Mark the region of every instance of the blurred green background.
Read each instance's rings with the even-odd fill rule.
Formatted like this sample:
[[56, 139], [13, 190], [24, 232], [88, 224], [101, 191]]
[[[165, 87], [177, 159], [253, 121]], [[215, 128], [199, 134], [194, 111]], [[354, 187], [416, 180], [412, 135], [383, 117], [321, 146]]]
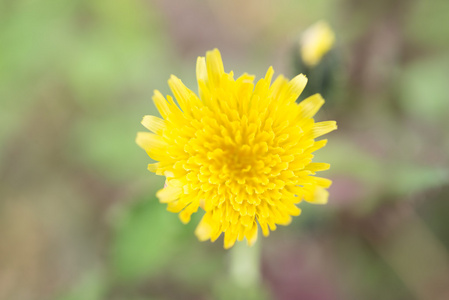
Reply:
[[[62, 300], [271, 299], [393, 299], [449, 299], [449, 17], [449, 1], [287, 0], [218, 1], [214, 0], [0, 0], [0, 299], [10, 300], [47, 299]], [[313, 86], [325, 95], [327, 102], [317, 119], [336, 119], [340, 130], [328, 135], [329, 145], [318, 153], [317, 161], [330, 162], [333, 168], [322, 175], [333, 179], [329, 204], [325, 206], [300, 205], [304, 212], [287, 227], [280, 227], [261, 243], [261, 285], [245, 292], [229, 275], [229, 251], [223, 250], [221, 238], [215, 243], [197, 241], [193, 231], [201, 216], [196, 216], [186, 227], [155, 198], [155, 192], [163, 186], [164, 179], [148, 172], [145, 167], [151, 160], [134, 142], [143, 115], [157, 113], [151, 101], [153, 89], [168, 94], [167, 78], [174, 73], [196, 92], [195, 71], [196, 57], [215, 47], [221, 50], [226, 70], [262, 76], [270, 65], [290, 78], [303, 71], [297, 61], [295, 48], [302, 31], [320, 19], [328, 20], [336, 33], [337, 45], [318, 68], [306, 71]], [[334, 85], [314, 85], [324, 71]]]

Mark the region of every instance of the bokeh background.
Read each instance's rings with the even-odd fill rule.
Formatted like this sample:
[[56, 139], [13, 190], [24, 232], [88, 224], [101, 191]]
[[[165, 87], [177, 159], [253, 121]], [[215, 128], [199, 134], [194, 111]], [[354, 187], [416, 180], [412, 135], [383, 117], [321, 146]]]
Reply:
[[[348, 299], [449, 299], [449, 0], [387, 0], [376, 1], [362, 0], [246, 0], [185, 0], [0, 0], [0, 300], [72, 300], [263, 299], [310, 299], [319, 300]], [[300, 72], [306, 72], [313, 86], [325, 95], [327, 102], [317, 119], [336, 119], [340, 129], [328, 135], [329, 145], [318, 152], [317, 161], [331, 162], [333, 168], [322, 175], [333, 179], [329, 204], [325, 206], [302, 204], [303, 214], [287, 227], [281, 227], [261, 241], [261, 284], [249, 292], [229, 276], [229, 252], [223, 249], [221, 239], [215, 243], [196, 241], [193, 231], [201, 216], [197, 216], [186, 227], [154, 197], [165, 181], [145, 170], [150, 158], [133, 142], [144, 114], [157, 114], [151, 99], [153, 89], [169, 94], [167, 79], [174, 73], [195, 91], [195, 58], [216, 47], [221, 50], [226, 70], [262, 76], [270, 65], [290, 78]], [[325, 20], [331, 24], [337, 39], [335, 47], [316, 69], [301, 70], [296, 49], [301, 32], [318, 20]], [[318, 84], [324, 73], [330, 84]]]

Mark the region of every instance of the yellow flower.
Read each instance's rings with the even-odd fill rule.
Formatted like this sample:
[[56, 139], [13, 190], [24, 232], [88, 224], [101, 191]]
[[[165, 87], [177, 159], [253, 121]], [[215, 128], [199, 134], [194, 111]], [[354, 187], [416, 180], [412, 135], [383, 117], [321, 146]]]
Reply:
[[312, 67], [318, 64], [324, 55], [329, 52], [333, 46], [335, 41], [335, 35], [331, 28], [327, 23], [323, 21], [319, 21], [305, 31], [302, 36], [300, 42], [300, 52], [302, 59], [307, 66]]
[[298, 75], [290, 81], [279, 75], [272, 85], [273, 68], [269, 68], [265, 76], [254, 85], [254, 76], [244, 74], [234, 81], [233, 72], [225, 73], [220, 52], [216, 49], [198, 58], [196, 71], [199, 90], [199, 96], [190, 90], [176, 77], [172, 75], [168, 82], [178, 104], [169, 95], [165, 99], [159, 91], [154, 92], [153, 100], [163, 119], [148, 115], [143, 118], [142, 124], [152, 132], [139, 132], [136, 141], [156, 163], [147, 165], [150, 171], [166, 176], [166, 186], [157, 193], [160, 202], [167, 203], [169, 211], [178, 213], [182, 222], [189, 222], [192, 214], [201, 207], [205, 213], [195, 232], [199, 240], [216, 240], [224, 231], [224, 248], [231, 248], [237, 239], [242, 240], [245, 236], [250, 246], [257, 240], [258, 223], [264, 235], [268, 236], [270, 230], [275, 230], [277, 225], [288, 225], [291, 221], [291, 216], [297, 216], [302, 211], [295, 205], [303, 200], [318, 204], [326, 204], [328, 196], [326, 189], [331, 184], [330, 180], [313, 176], [315, 172], [328, 169], [330, 164], [312, 162], [312, 152], [324, 146], [327, 140], [315, 141], [316, 138], [337, 128], [335, 121], [314, 123], [313, 117], [325, 101], [318, 93], [297, 104], [296, 100], [308, 82], [304, 75]]

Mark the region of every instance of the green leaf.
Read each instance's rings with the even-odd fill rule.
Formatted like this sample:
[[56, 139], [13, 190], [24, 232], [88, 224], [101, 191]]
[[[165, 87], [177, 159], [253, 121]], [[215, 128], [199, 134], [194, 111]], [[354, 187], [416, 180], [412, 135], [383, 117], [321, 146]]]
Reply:
[[449, 1], [445, 0], [434, 0], [430, 2], [424, 1], [415, 1], [412, 6], [407, 18], [405, 18], [406, 22], [406, 34], [418, 43], [429, 46], [449, 46], [449, 26], [447, 26], [447, 13], [449, 10]]
[[412, 164], [399, 164], [390, 167], [390, 177], [387, 185], [390, 192], [397, 195], [406, 195], [443, 185], [449, 182], [449, 171], [448, 169], [425, 166], [421, 166]]
[[94, 270], [87, 273], [82, 277], [80, 282], [69, 292], [61, 297], [58, 298], [58, 300], [103, 300], [107, 290], [106, 276], [105, 278], [104, 273], [98, 270]]
[[331, 169], [325, 172], [353, 177], [365, 183], [367, 187], [376, 188], [375, 192], [381, 189], [383, 194], [388, 194], [398, 196], [408, 195], [417, 192], [443, 185], [449, 182], [449, 169], [440, 167], [430, 166], [424, 166], [405, 160], [399, 160], [395, 157], [387, 158], [383, 159], [375, 156], [359, 148], [350, 141], [341, 139], [333, 139], [327, 146], [318, 152], [316, 161], [325, 161], [331, 163]]
[[182, 226], [176, 214], [170, 213], [165, 210], [165, 205], [161, 205], [155, 198], [140, 202], [133, 206], [119, 218], [112, 246], [112, 266], [116, 277], [125, 280], [134, 280], [146, 276], [150, 276], [156, 273], [162, 269], [170, 262], [171, 258], [176, 251], [176, 243]]
[[437, 57], [430, 59], [422, 60], [412, 63], [405, 67], [401, 77], [402, 79], [400, 87], [401, 89], [401, 100], [403, 108], [408, 114], [430, 123], [436, 123], [445, 121], [449, 112], [448, 100], [449, 98], [449, 92], [447, 88], [447, 80], [449, 77], [449, 57]]

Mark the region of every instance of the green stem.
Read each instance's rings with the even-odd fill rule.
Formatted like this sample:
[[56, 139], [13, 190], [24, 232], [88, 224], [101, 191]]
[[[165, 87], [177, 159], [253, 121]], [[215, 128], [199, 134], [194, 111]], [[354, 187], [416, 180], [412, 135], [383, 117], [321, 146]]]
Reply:
[[250, 247], [244, 242], [237, 242], [233, 247], [230, 252], [230, 276], [232, 281], [238, 286], [243, 288], [256, 287], [260, 284], [261, 276], [260, 272], [261, 250], [261, 244], [260, 240]]

